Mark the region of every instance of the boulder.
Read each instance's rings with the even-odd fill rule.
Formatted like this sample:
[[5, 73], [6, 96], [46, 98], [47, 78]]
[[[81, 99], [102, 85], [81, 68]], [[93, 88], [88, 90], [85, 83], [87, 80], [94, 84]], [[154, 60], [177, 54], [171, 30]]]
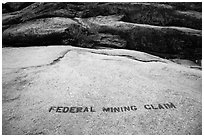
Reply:
[[56, 17], [54, 18], [47, 18], [37, 19], [23, 23], [16, 25], [14, 25], [8, 28], [3, 32], [3, 36], [2, 38], [4, 42], [3, 43], [8, 45], [21, 46], [41, 45], [59, 44], [63, 44], [62, 42], [65, 35], [65, 30], [72, 24], [76, 24], [78, 23], [73, 20], [68, 18]]

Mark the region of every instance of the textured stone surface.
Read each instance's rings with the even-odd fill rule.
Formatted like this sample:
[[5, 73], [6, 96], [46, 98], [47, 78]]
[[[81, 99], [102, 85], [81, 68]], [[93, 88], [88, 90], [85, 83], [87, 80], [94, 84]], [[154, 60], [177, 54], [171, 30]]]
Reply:
[[76, 22], [69, 18], [56, 17], [54, 18], [46, 18], [38, 19], [24, 23], [19, 24], [15, 26], [13, 26], [7, 29], [3, 32], [3, 37], [2, 37], [4, 42], [9, 45], [26, 46], [41, 45], [60, 44], [62, 44], [62, 40], [66, 29], [72, 24], [76, 24]]
[[17, 11], [22, 9], [34, 3], [32, 2], [8, 2], [3, 4], [2, 5], [2, 10], [3, 12], [1, 13], [5, 13]]
[[126, 40], [127, 44], [126, 48], [128, 49], [139, 50], [147, 52], [153, 52], [171, 54], [173, 58], [174, 57], [184, 58], [191, 59], [196, 58], [200, 58], [202, 54], [201, 51], [201, 43], [202, 35], [201, 30], [197, 30], [188, 28], [174, 27], [167, 27], [155, 26], [144, 24], [129, 23], [121, 21], [119, 21], [121, 17], [119, 16], [101, 16], [99, 17], [95, 17], [82, 20], [85, 23], [89, 24], [90, 29], [92, 25], [92, 27], [97, 28], [99, 33], [105, 33], [109, 34], [118, 35], [123, 39]]
[[202, 3], [86, 3], [19, 3], [7, 3], [2, 5], [2, 40], [3, 44], [2, 53], [2, 134], [26, 134], [30, 135], [49, 134], [65, 135], [76, 134], [117, 134], [143, 134], [148, 135], [157, 134], [172, 135], [202, 134], [202, 25]]
[[[201, 29], [201, 18], [196, 17], [201, 15], [201, 10], [202, 8], [201, 3], [187, 3], [183, 4], [186, 8], [182, 9], [181, 6], [179, 9], [179, 4], [175, 5], [171, 4], [147, 3], [77, 3], [60, 3], [35, 3], [29, 6], [18, 12], [19, 14], [6, 20], [3, 20], [3, 24], [14, 23], [14, 22], [18, 23], [29, 20], [37, 18], [48, 17], [56, 17], [56, 16], [73, 18], [71, 17], [79, 17], [83, 18], [99, 16], [100, 15], [104, 16], [118, 14], [125, 15], [123, 20], [129, 22], [145, 24], [157, 25], [164, 26], [177, 26], [188, 27], [197, 29]], [[193, 11], [199, 14], [194, 15], [184, 14], [180, 12], [180, 10], [189, 11]], [[193, 6], [199, 8], [200, 12], [194, 10], [198, 9], [193, 8]]]
[[[28, 3], [28, 6], [20, 10], [3, 14], [2, 20], [3, 38], [3, 46], [24, 46], [61, 44], [65, 45], [69, 44], [80, 47], [95, 47], [100, 46], [131, 49], [148, 52], [166, 58], [176, 58], [189, 59], [193, 61], [201, 59], [202, 55], [201, 51], [202, 47], [201, 20], [202, 20], [200, 3], [179, 3], [175, 4], [171, 3], [32, 3], [34, 4]], [[14, 7], [19, 8], [18, 3], [13, 3]], [[76, 24], [74, 26], [69, 24]]]
[[[155, 134], [181, 135], [194, 134], [202, 134], [202, 71], [198, 69], [193, 69], [188, 66], [179, 65], [167, 60], [146, 53], [121, 49], [89, 49], [66, 46], [52, 46], [50, 47], [5, 48], [2, 51], [3, 58], [2, 79], [2, 130], [3, 134], [26, 134], [30, 135], [45, 134], [59, 135], [82, 134], [117, 134], [144, 134], [148, 135]], [[54, 110], [48, 111], [52, 106], [59, 107], [88, 107], [88, 112], [68, 113], [62, 113], [62, 110]], [[103, 107], [126, 107], [133, 106], [138, 109], [117, 112], [103, 111]], [[169, 101], [176, 107], [165, 107], [165, 104], [170, 104]], [[95, 112], [90, 111], [91, 106]], [[72, 112], [77, 111], [73, 108]]]
[[[24, 46], [39, 45], [62, 44], [70, 44], [83, 47], [87, 46], [90, 47], [101, 45], [109, 47], [119, 47], [143, 51], [153, 53], [171, 54], [170, 58], [182, 58], [194, 60], [201, 59], [201, 29], [201, 20], [202, 20], [200, 7], [200, 3], [177, 3], [176, 5], [172, 3], [34, 3], [28, 6], [19, 11], [3, 14], [3, 45]], [[77, 36], [78, 34], [74, 33], [76, 36], [72, 37], [66, 35], [65, 29], [69, 29], [69, 25], [65, 25], [65, 21], [73, 18], [79, 26], [88, 30], [88, 32], [92, 32], [91, 36], [84, 34]], [[64, 18], [64, 22], [60, 20], [56, 20], [56, 17]], [[12, 4], [18, 8], [18, 3]], [[75, 27], [71, 30], [74, 31], [79, 27]], [[42, 32], [37, 30], [42, 28]], [[28, 26], [26, 30], [24, 26]]]

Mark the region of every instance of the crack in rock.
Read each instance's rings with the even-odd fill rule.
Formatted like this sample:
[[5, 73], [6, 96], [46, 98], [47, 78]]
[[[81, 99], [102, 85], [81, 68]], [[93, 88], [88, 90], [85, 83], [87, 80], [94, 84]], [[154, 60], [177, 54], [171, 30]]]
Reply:
[[52, 61], [51, 63], [40, 65], [35, 66], [23, 67], [20, 69], [34, 68], [42, 67], [47, 66], [53, 65], [57, 63], [63, 58], [64, 58], [64, 56], [69, 52], [73, 50], [67, 50], [63, 52], [62, 55], [61, 55], [57, 58]]
[[20, 97], [20, 95], [16, 96], [18, 97], [10, 98], [2, 101], [5, 102], [11, 102], [19, 99]]
[[157, 60], [144, 60], [138, 59], [132, 56], [128, 55], [111, 55], [107, 53], [101, 53], [90, 51], [88, 52], [92, 53], [99, 54], [110, 56], [114, 56], [123, 57], [130, 59], [131, 59], [142, 62], [156, 62], [167, 63], [165, 61]]
[[71, 51], [72, 50], [67, 50], [63, 52], [61, 56], [60, 56], [56, 59], [51, 62], [52, 63], [46, 64], [49, 65], [53, 65], [57, 63], [63, 58], [64, 58], [64, 57], [67, 53]]
[[190, 68], [202, 70], [202, 67], [200, 66], [190, 66]]

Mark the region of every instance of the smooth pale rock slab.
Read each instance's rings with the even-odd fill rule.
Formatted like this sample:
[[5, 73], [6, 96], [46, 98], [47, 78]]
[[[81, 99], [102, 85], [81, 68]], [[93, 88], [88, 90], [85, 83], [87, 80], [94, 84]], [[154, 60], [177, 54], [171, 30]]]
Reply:
[[23, 68], [27, 67], [43, 65], [43, 64], [47, 64], [51, 63], [54, 59], [58, 58], [67, 48], [66, 46], [60, 46], [62, 47], [56, 46], [52, 46], [48, 47], [35, 47], [17, 48], [4, 48], [2, 53], [3, 55], [2, 63], [3, 69], [19, 68]]
[[[90, 49], [77, 48], [69, 46], [65, 47], [54, 47], [24, 48], [3, 48], [3, 75], [2, 81], [3, 85], [2, 94], [2, 127], [3, 134], [101, 134], [202, 134], [202, 70], [193, 69], [141, 52], [124, 50]], [[9, 73], [5, 73], [11, 67]]]

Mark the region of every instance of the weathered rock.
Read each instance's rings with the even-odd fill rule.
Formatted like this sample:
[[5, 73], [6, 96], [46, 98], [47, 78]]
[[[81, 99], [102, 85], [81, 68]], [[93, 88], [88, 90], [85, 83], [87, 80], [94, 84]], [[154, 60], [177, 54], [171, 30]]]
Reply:
[[93, 39], [94, 42], [98, 42], [94, 44], [97, 44], [95, 45], [107, 47], [122, 48], [126, 48], [126, 44], [127, 44], [126, 40], [122, 39], [121, 38], [119, 35], [114, 35], [102, 33], [98, 34], [100, 35], [96, 35], [98, 36], [97, 39]]
[[202, 25], [201, 21], [202, 19], [198, 17], [201, 17], [202, 16], [201, 12], [195, 12], [199, 15], [194, 14], [194, 15], [185, 14], [177, 10], [172, 6], [165, 4], [164, 5], [147, 3], [148, 4], [132, 4], [134, 5], [131, 10], [131, 12], [126, 12], [125, 16], [122, 20], [126, 22], [138, 23], [142, 24], [146, 24], [162, 26], [175, 26], [192, 28], [197, 29], [202, 29]]
[[32, 4], [34, 2], [8, 2], [4, 4], [2, 4], [2, 8], [4, 9], [3, 13], [12, 12], [20, 10]]
[[6, 29], [3, 33], [3, 40], [4, 44], [11, 45], [19, 45], [23, 46], [36, 44], [35, 45], [63, 44], [69, 44], [81, 47], [91, 47], [100, 45], [104, 46], [124, 48], [143, 51], [148, 52], [155, 52], [167, 54], [171, 54], [172, 57], [185, 58], [193, 60], [201, 58], [202, 38], [201, 31], [187, 28], [171, 27], [164, 27], [148, 25], [144, 25], [119, 21], [123, 16], [101, 16], [97, 17], [83, 19], [77, 19], [61, 18], [57, 17], [53, 18], [38, 19], [31, 21], [26, 22]]
[[[154, 134], [159, 135], [193, 135], [202, 135], [202, 71], [173, 63], [167, 60], [142, 52], [120, 49], [104, 50], [81, 48], [61, 45], [59, 46], [6, 48], [2, 49], [2, 115], [2, 134], [5, 135], [33, 135], [41, 134], [52, 135], [69, 135], [73, 134], [104, 135], [110, 135], [140, 134], [150, 135]], [[65, 106], [67, 110], [64, 110]]]
[[[68, 18], [56, 17], [54, 18], [48, 18], [38, 19], [30, 21], [16, 25], [14, 25], [3, 32], [3, 36], [2, 38], [5, 44], [19, 46], [42, 45], [57, 44], [63, 44], [62, 42], [64, 38], [65, 34], [65, 30], [72, 24], [76, 24], [78, 23], [73, 20]], [[70, 38], [65, 38], [68, 39]]]
[[[32, 47], [2, 48], [2, 134], [124, 134], [202, 134], [202, 74], [201, 67], [186, 59], [194, 60], [197, 64], [201, 65], [202, 51], [202, 15], [202, 3], [96, 3], [36, 3], [23, 7], [14, 2], [13, 10], [3, 7], [3, 12], [2, 21], [2, 33], [3, 46], [47, 46], [45, 47]], [[99, 46], [114, 47], [110, 49], [91, 49]], [[157, 57], [160, 56], [167, 58], [178, 58], [171, 61]], [[124, 48], [133, 50], [117, 49], [113, 48]], [[70, 44], [77, 47], [67, 46]]]
[[[84, 18], [84, 23], [88, 24], [91, 27], [97, 28], [99, 33], [105, 33], [109, 35], [111, 35], [109, 34], [121, 36], [119, 37], [125, 40], [126, 40], [127, 44], [126, 48], [135, 50], [139, 50], [147, 52], [156, 52], [161, 53], [170, 54], [175, 57], [192, 59], [195, 58], [201, 58], [202, 52], [201, 53], [202, 43], [202, 35], [200, 30], [196, 30], [187, 28], [171, 27], [165, 27], [149, 25], [130, 23], [123, 22], [121, 21], [117, 21], [117, 19], [120, 19], [113, 16], [106, 17], [99, 16], [101, 17], [96, 17], [85, 19]], [[111, 20], [111, 17], [113, 17], [113, 20]]]
[[[202, 19], [194, 15], [184, 14], [180, 12], [177, 12], [177, 9], [167, 4], [141, 3], [81, 3], [77, 4], [71, 3], [35, 3], [19, 11], [17, 15], [9, 18], [7, 20], [3, 20], [3, 25], [23, 22], [29, 20], [38, 18], [53, 17], [70, 17], [68, 18], [77, 17], [83, 17], [81, 18], [93, 17], [101, 15], [104, 16], [116, 14], [125, 15], [122, 20], [128, 22], [146, 24], [165, 26], [176, 26], [193, 28], [197, 29], [201, 29]], [[201, 12], [194, 11], [201, 16]], [[190, 5], [187, 9], [191, 10]], [[197, 5], [201, 5], [201, 3], [197, 3]]]
[[160, 4], [167, 4], [173, 6], [175, 9], [185, 11], [193, 11], [202, 12], [202, 4], [198, 2], [192, 2], [194, 3], [190, 2], [167, 2], [163, 3]]
[[[41, 45], [46, 45], [61, 44], [65, 45], [69, 44], [81, 47], [92, 47], [100, 45], [110, 47], [124, 48], [143, 51], [157, 55], [164, 55], [165, 58], [181, 58], [194, 60], [201, 59], [202, 55], [202, 44], [201, 23], [202, 18], [200, 10], [200, 3], [189, 3], [183, 4], [181, 3], [177, 5], [166, 3], [33, 3], [22, 10], [10, 13], [3, 14], [2, 21], [3, 19], [3, 44], [6, 45], [20, 46]], [[72, 24], [77, 25], [73, 27], [70, 23], [62, 20], [72, 20]], [[58, 21], [56, 17], [61, 18]]]

